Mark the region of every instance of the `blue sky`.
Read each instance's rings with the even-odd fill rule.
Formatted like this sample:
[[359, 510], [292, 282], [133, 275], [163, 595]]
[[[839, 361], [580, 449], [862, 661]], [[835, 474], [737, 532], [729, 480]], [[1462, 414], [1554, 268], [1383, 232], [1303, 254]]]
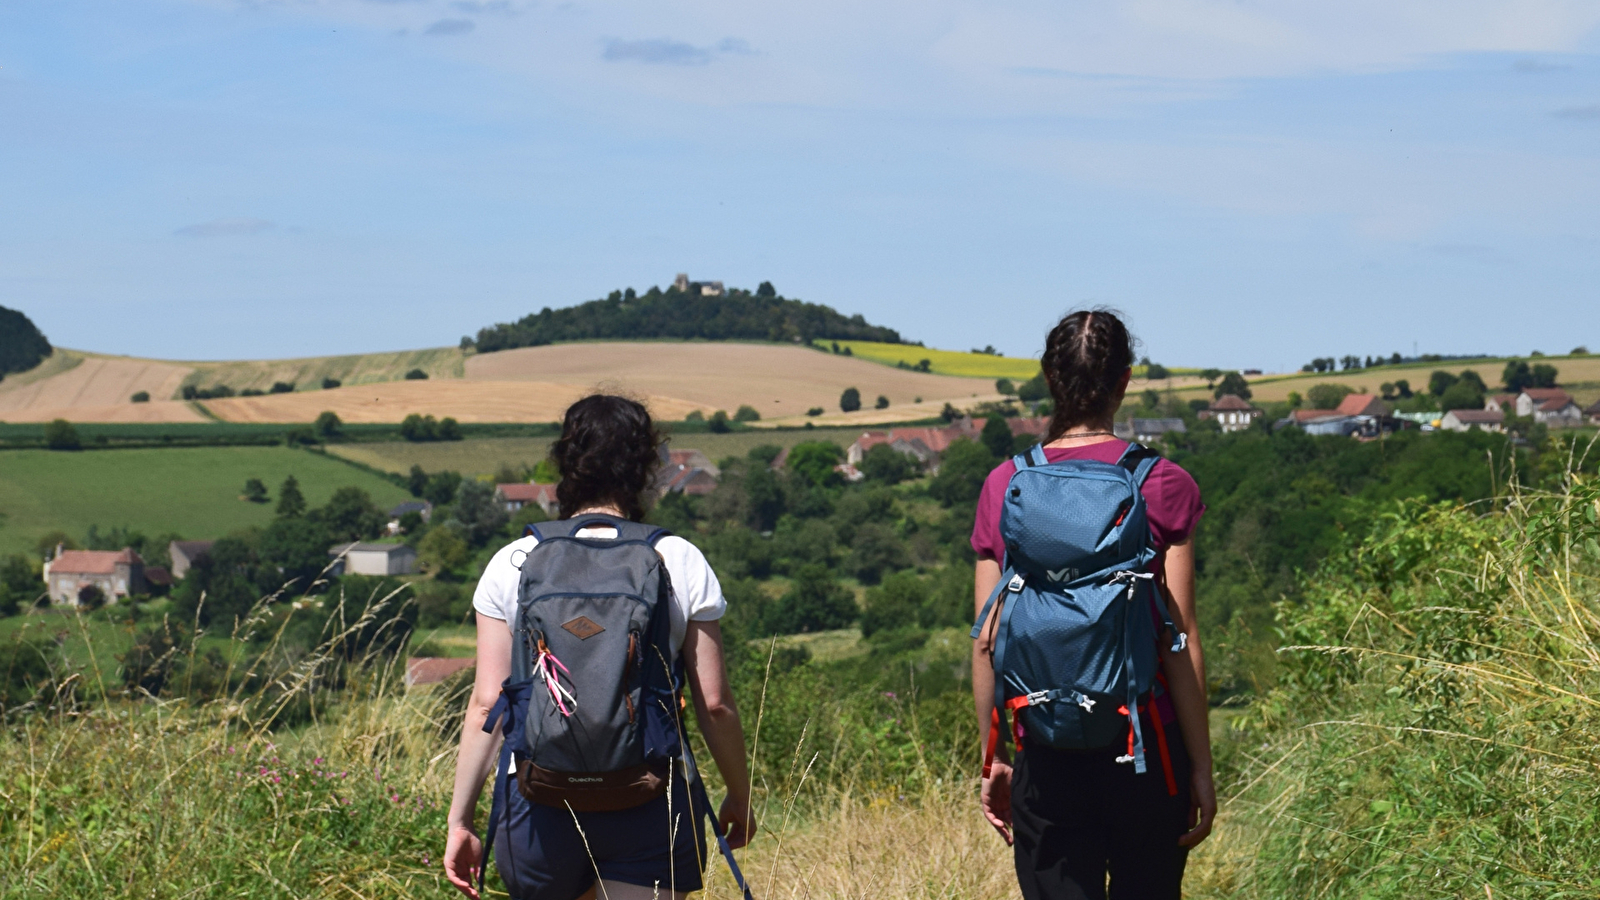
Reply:
[[1173, 364], [1292, 368], [1314, 356], [1403, 352], [1563, 352], [1580, 343], [1600, 351], [1600, 5], [1588, 0], [1309, 3], [1272, 0], [920, 0], [914, 3], [528, 2], [521, 0], [129, 0], [7, 0], [0, 16], [0, 304], [25, 310], [58, 345], [115, 353], [194, 359], [315, 355], [449, 344], [487, 324], [689, 274], [833, 305], [942, 348], [994, 345], [1010, 355], [1034, 355], [1054, 318], [1083, 303], [1126, 310], [1151, 357]]

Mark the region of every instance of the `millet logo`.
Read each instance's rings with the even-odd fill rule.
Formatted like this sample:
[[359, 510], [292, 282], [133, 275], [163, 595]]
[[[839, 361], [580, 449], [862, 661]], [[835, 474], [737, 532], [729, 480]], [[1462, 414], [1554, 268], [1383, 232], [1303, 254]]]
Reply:
[[578, 776], [569, 776], [567, 780], [571, 783], [600, 783], [605, 781], [604, 777], [592, 776], [584, 777]]
[[1078, 569], [1067, 567], [1056, 570], [1047, 570], [1047, 575], [1050, 580], [1058, 582], [1069, 582], [1075, 580], [1078, 576]]

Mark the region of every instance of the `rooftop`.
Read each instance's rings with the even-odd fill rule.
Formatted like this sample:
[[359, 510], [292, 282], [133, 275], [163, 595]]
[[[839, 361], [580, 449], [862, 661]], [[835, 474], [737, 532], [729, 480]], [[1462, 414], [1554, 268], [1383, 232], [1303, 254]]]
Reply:
[[396, 544], [367, 542], [338, 543], [329, 548], [329, 555], [335, 557], [349, 553], [379, 553], [392, 554], [397, 551], [415, 552], [412, 548], [404, 544]]
[[130, 547], [119, 551], [66, 550], [50, 563], [51, 574], [64, 573], [86, 575], [113, 575], [117, 565], [142, 564], [142, 559]]
[[1208, 408], [1213, 411], [1251, 411], [1255, 409], [1246, 401], [1235, 394], [1225, 394], [1212, 402]]
[[1467, 424], [1478, 423], [1489, 423], [1498, 424], [1504, 422], [1505, 414], [1499, 410], [1477, 409], [1461, 409], [1459, 410], [1450, 410], [1447, 414], [1455, 417], [1457, 421]]

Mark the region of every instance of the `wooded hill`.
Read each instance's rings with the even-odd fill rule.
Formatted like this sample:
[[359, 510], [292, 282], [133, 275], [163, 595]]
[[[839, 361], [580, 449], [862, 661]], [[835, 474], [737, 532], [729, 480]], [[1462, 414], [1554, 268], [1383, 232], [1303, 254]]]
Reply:
[[19, 311], [0, 306], [0, 377], [7, 373], [28, 371], [52, 354], [53, 348], [45, 337], [28, 317]]
[[479, 330], [475, 343], [480, 352], [582, 340], [671, 338], [678, 339], [778, 341], [849, 340], [905, 343], [896, 330], [867, 323], [862, 315], [846, 316], [829, 306], [780, 297], [768, 282], [753, 293], [739, 288], [713, 295], [653, 287], [641, 295], [631, 289], [612, 292], [608, 297], [560, 309], [545, 308], [513, 323], [503, 323]]

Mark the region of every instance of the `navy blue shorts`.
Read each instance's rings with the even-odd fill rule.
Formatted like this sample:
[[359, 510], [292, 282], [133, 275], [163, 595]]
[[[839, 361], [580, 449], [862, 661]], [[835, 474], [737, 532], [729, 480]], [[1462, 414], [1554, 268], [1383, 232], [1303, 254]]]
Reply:
[[[496, 867], [513, 900], [572, 900], [594, 885], [597, 870], [601, 879], [682, 892], [701, 891], [705, 856], [704, 817], [690, 807], [689, 792], [679, 769], [675, 769], [670, 801], [667, 793], [641, 806], [619, 811], [573, 813], [564, 809], [529, 803], [509, 778], [509, 804], [493, 848]], [[495, 791], [506, 791], [507, 784], [497, 782]]]

